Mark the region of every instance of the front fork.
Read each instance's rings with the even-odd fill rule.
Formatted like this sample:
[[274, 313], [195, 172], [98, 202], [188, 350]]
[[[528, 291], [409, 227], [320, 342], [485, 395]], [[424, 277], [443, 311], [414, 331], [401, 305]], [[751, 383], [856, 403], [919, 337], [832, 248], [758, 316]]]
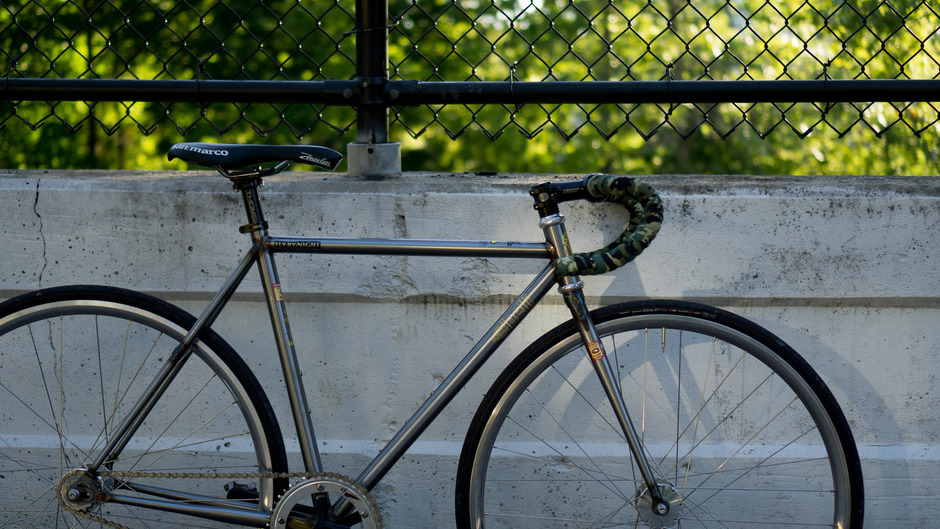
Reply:
[[[669, 504], [661, 495], [660, 488], [641, 444], [635, 427], [630, 417], [621, 392], [603, 344], [599, 338], [588, 310], [583, 291], [584, 283], [576, 276], [565, 276], [558, 278], [559, 288], [578, 328], [589, 357], [623, 432], [651, 499], [652, 512], [664, 517], [669, 511]], [[559, 213], [551, 213], [542, 217], [539, 224], [543, 231], [548, 242], [555, 250], [555, 258], [566, 256], [571, 254], [564, 222], [564, 216]]]

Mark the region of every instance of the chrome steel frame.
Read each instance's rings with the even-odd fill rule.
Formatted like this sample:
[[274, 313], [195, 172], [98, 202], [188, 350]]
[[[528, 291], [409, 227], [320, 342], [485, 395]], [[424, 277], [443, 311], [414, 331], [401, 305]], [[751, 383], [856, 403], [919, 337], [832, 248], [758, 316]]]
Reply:
[[[103, 467], [124, 448], [188, 358], [191, 345], [202, 329], [213, 323], [254, 264], [258, 266], [306, 472], [322, 472], [322, 466], [306, 395], [282, 297], [274, 257], [275, 253], [436, 256], [492, 258], [526, 258], [549, 260], [547, 264], [446, 378], [355, 480], [369, 490], [381, 479], [539, 301], [558, 283], [587, 344], [597, 340], [580, 290], [583, 283], [575, 277], [556, 278], [554, 258], [570, 253], [561, 214], [543, 218], [540, 225], [546, 237], [546, 243], [439, 240], [280, 237], [268, 236], [255, 181], [237, 184], [244, 198], [249, 223], [241, 229], [251, 235], [252, 246], [211, 301], [158, 375], [116, 431], [111, 441], [89, 468], [93, 472]], [[267, 527], [268, 515], [222, 500], [135, 484], [125, 484], [129, 488], [155, 497], [151, 498], [130, 497], [113, 494], [110, 501], [248, 526]], [[618, 417], [637, 460], [646, 462], [623, 402], [611, 379], [610, 368], [605, 359], [595, 365], [605, 389], [615, 388], [607, 397], [614, 399]], [[646, 471], [643, 478], [655, 486], [654, 478]], [[334, 506], [337, 511], [344, 507], [341, 503]]]

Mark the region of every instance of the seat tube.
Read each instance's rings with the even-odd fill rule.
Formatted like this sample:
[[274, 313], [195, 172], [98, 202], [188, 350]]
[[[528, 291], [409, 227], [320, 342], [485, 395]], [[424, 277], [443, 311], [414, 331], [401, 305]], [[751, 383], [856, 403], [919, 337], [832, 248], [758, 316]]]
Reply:
[[[576, 276], [563, 276], [558, 278], [559, 288], [576, 324], [592, 364], [629, 446], [642, 478], [651, 496], [653, 510], [662, 516], [669, 512], [669, 504], [662, 497], [651, 466], [640, 442], [640, 438], [627, 409], [623, 396], [603, 344], [598, 336], [587, 306], [583, 291], [584, 283]], [[544, 208], [539, 210], [543, 214], [539, 224], [547, 240], [554, 250], [555, 258], [572, 255], [564, 222], [564, 216], [557, 212], [556, 208]]]
[[262, 287], [271, 321], [284, 378], [306, 472], [322, 472], [322, 465], [304, 386], [298, 358], [294, 344], [273, 255], [263, 243], [267, 233], [267, 225], [264, 220], [257, 190], [258, 183], [244, 183], [240, 187], [244, 198], [249, 224], [241, 227], [240, 231], [249, 233], [253, 243], [260, 246], [258, 261]]

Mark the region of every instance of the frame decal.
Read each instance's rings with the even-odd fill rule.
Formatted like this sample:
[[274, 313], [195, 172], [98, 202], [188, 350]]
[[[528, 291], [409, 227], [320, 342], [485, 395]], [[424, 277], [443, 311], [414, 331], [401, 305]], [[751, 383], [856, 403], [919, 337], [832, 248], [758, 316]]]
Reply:
[[602, 346], [599, 341], [595, 341], [587, 344], [587, 349], [591, 359], [595, 362], [599, 361], [605, 357], [605, 354]]

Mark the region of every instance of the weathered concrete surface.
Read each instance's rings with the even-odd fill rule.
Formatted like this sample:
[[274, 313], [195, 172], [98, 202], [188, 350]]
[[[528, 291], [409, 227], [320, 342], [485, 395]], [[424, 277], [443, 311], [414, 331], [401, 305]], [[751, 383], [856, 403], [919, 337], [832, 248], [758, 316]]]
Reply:
[[[849, 418], [866, 461], [868, 527], [928, 527], [940, 516], [940, 415], [935, 387], [940, 373], [940, 187], [939, 178], [648, 177], [666, 197], [667, 221], [657, 240], [638, 261], [611, 275], [587, 280], [592, 305], [636, 297], [681, 298], [707, 302], [736, 311], [771, 329], [802, 353], [827, 381]], [[338, 419], [318, 429], [326, 460], [337, 471], [356, 475], [380, 440], [387, 440], [502, 311], [508, 296], [518, 293], [541, 265], [536, 262], [463, 259], [281, 256], [278, 265], [317, 418]], [[105, 283], [153, 292], [196, 313], [244, 252], [242, 205], [226, 180], [211, 173], [131, 173], [0, 171], [0, 245], [0, 298], [45, 286], [73, 283]], [[540, 236], [525, 188], [546, 177], [407, 174], [398, 178], [367, 181], [339, 175], [294, 173], [269, 179], [263, 203], [274, 233], [342, 236], [538, 240]], [[452, 484], [459, 445], [472, 412], [495, 375], [516, 350], [567, 317], [556, 299], [531, 316], [498, 354], [377, 491], [390, 526], [446, 527], [452, 524]], [[285, 397], [278, 384], [269, 330], [250, 331], [246, 322], [268, 325], [253, 276], [216, 326], [257, 372], [288, 429]], [[615, 206], [572, 205], [565, 210], [576, 250], [592, 249], [620, 229]]]

